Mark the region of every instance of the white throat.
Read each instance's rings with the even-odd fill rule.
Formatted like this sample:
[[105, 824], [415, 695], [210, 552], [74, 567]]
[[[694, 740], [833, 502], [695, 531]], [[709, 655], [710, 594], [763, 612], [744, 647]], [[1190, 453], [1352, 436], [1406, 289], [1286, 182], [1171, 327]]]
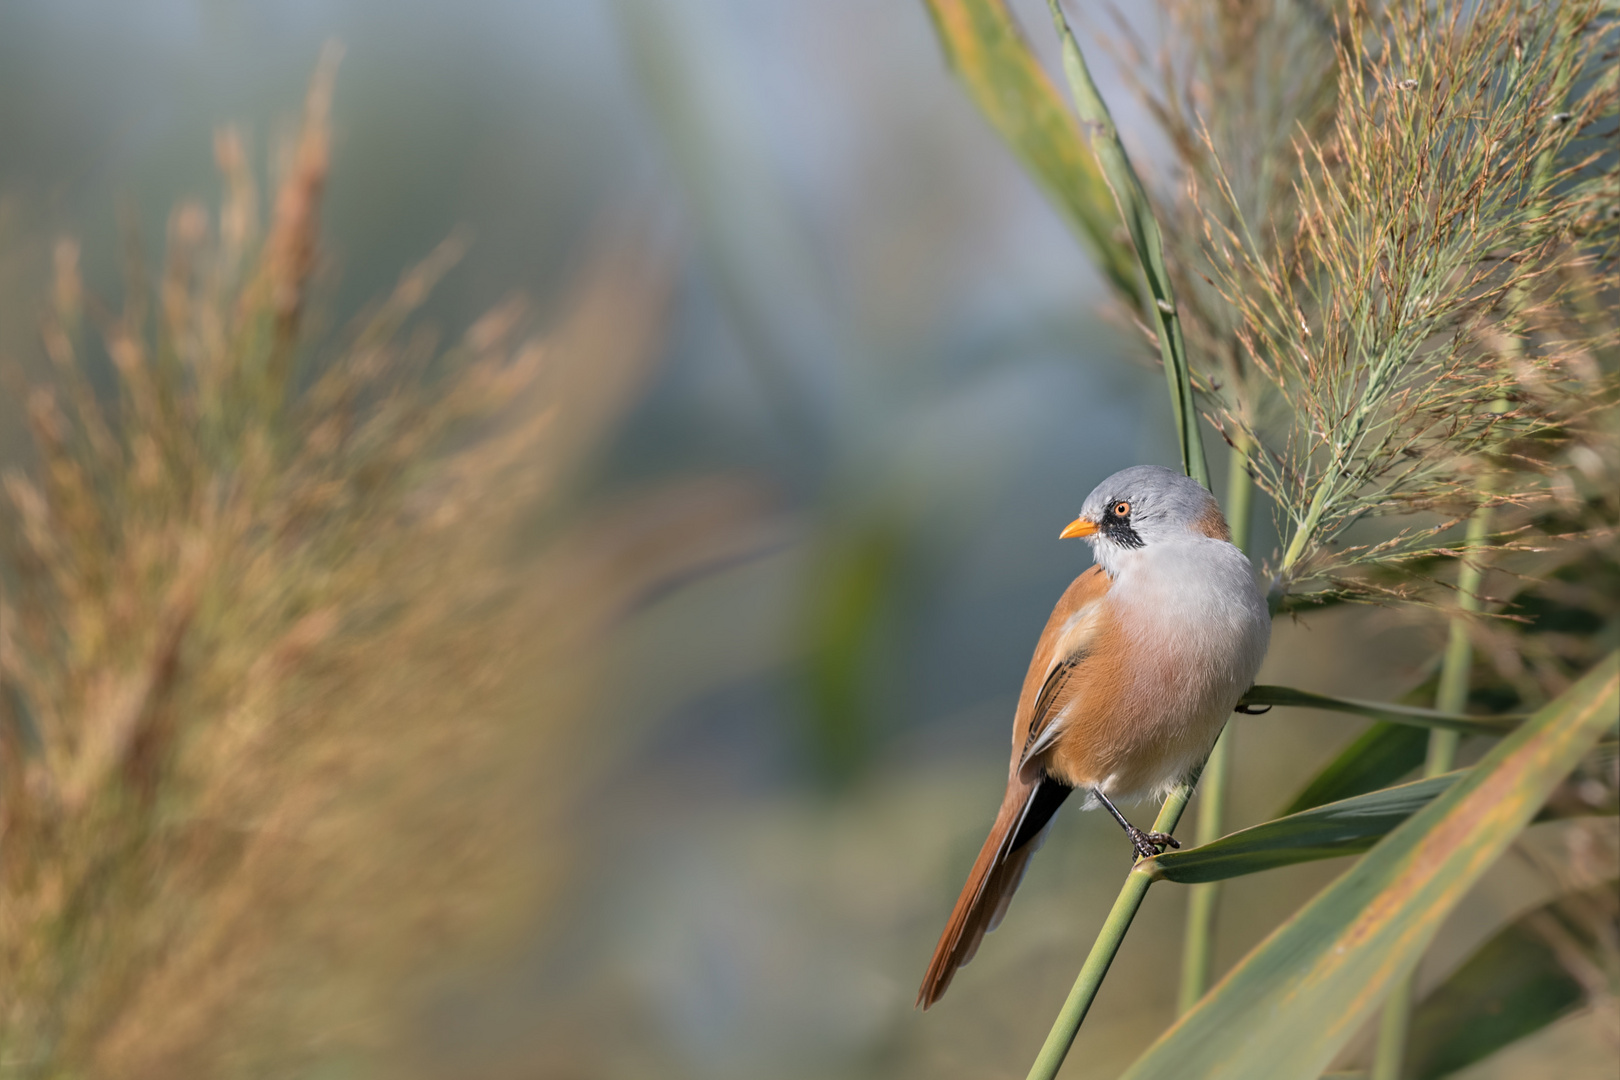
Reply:
[[1099, 534], [1088, 539], [1093, 553], [1094, 561], [1113, 579], [1117, 579], [1127, 567], [1141, 562], [1146, 548], [1128, 548]]

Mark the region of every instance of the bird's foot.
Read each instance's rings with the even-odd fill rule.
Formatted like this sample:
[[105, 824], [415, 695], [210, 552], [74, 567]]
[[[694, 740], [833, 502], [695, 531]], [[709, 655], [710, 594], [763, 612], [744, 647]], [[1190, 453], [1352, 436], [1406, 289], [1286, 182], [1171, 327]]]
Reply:
[[1180, 843], [1169, 834], [1160, 832], [1145, 832], [1130, 825], [1128, 833], [1138, 858], [1151, 858], [1163, 853], [1167, 848], [1180, 849]]

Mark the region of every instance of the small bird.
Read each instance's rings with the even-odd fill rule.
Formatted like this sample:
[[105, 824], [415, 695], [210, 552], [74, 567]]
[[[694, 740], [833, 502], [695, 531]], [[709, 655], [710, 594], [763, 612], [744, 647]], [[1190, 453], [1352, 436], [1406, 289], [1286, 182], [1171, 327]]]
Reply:
[[1167, 834], [1141, 831], [1128, 821], [1114, 803], [1149, 796], [1162, 797], [1201, 767], [1231, 712], [1257, 675], [1269, 643], [1270, 617], [1247, 558], [1233, 543], [1218, 504], [1203, 486], [1180, 474], [1158, 466], [1137, 466], [1113, 474], [1094, 489], [1060, 537], [1083, 537], [1091, 544], [1096, 564], [1076, 578], [1059, 600], [1035, 647], [1015, 713], [1008, 784], [1003, 802], [936, 948], [920, 989], [917, 1003], [925, 1009], [941, 998], [956, 971], [973, 957], [985, 933], [998, 926], [1035, 850], [1039, 847], [1059, 806], [1076, 789], [1085, 793], [1085, 809], [1104, 806], [1128, 834], [1138, 858], [1180, 846]]

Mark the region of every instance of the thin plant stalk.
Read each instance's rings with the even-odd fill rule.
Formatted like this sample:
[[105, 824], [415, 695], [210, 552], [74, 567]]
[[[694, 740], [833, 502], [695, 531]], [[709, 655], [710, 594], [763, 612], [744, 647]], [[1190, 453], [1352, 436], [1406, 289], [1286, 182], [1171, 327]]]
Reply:
[[[1062, 63], [1078, 114], [1091, 133], [1090, 144], [1132, 240], [1142, 273], [1144, 307], [1151, 325], [1155, 327], [1176, 422], [1185, 473], [1208, 489], [1211, 484], [1199, 430], [1186, 349], [1172, 286], [1165, 265], [1162, 237], [1151, 204], [1119, 137], [1111, 115], [1096, 86], [1057, 0], [1048, 1], [1062, 50]], [[1153, 880], [1149, 874], [1132, 869], [1028, 1075], [1031, 1080], [1050, 1080], [1060, 1067]], [[1179, 822], [1196, 783], [1196, 778], [1178, 786], [1165, 800], [1152, 829], [1170, 834]]]
[[[1176, 1015], [1187, 1013], [1202, 996], [1208, 984], [1213, 964], [1214, 935], [1221, 888], [1221, 882], [1207, 882], [1190, 885]], [[1231, 730], [1229, 725], [1217, 741], [1205, 765], [1194, 845], [1201, 846], [1219, 839], [1223, 833], [1223, 813], [1231, 767]]]
[[[1468, 633], [1468, 619], [1481, 608], [1480, 588], [1484, 569], [1479, 558], [1464, 558], [1458, 573], [1458, 613], [1452, 617], [1436, 697], [1436, 710], [1460, 714], [1466, 706], [1473, 651]], [[1395, 986], [1385, 1004], [1369, 1080], [1400, 1080], [1414, 995], [1415, 972]], [[1453, 730], [1435, 729], [1430, 732], [1425, 770], [1427, 778], [1453, 770], [1460, 733]], [[1481, 507], [1469, 518], [1464, 551], [1477, 552], [1491, 531], [1491, 508]]]
[[1142, 303], [1146, 322], [1154, 329], [1163, 364], [1186, 475], [1208, 488], [1212, 485], [1199, 431], [1199, 417], [1191, 382], [1189, 361], [1175, 293], [1166, 265], [1162, 233], [1147, 193], [1127, 154], [1111, 114], [1092, 77], [1076, 39], [1057, 0], [1047, 0], [1061, 47], [1062, 64], [1077, 113], [1088, 131], [1090, 147], [1110, 189], [1137, 256], [1142, 276]]
[[[1214, 930], [1221, 888], [1219, 881], [1191, 885], [1184, 935], [1180, 985], [1178, 995], [1178, 1015], [1187, 1012], [1202, 996], [1209, 983], [1214, 947]], [[1199, 846], [1218, 840], [1224, 833], [1224, 812], [1232, 767], [1232, 734], [1229, 724], [1214, 746], [1201, 775], [1201, 791], [1194, 843]], [[1226, 504], [1232, 543], [1245, 553], [1248, 547], [1253, 485], [1248, 469], [1248, 448], [1246, 442], [1235, 442], [1231, 449]]]
[[[1129, 874], [1082, 967], [1072, 988], [1027, 1076], [1027, 1080], [1051, 1080], [1056, 1076], [1153, 880], [1152, 874], [1139, 862]], [[1179, 787], [1167, 797], [1153, 826], [1154, 831], [1172, 833], [1182, 815], [1195, 785], [1189, 783]]]
[[[1479, 593], [1484, 566], [1477, 558], [1464, 560], [1458, 571], [1459, 613], [1452, 618], [1436, 696], [1436, 710], [1460, 714], [1466, 705], [1472, 662], [1472, 651], [1466, 620], [1481, 607]], [[1369, 1080], [1400, 1080], [1403, 1065], [1415, 989], [1415, 971], [1396, 985], [1386, 1002], [1381, 1019]], [[1461, 733], [1436, 728], [1430, 732], [1424, 774], [1431, 777], [1452, 770]], [[1473, 553], [1481, 549], [1490, 530], [1491, 514], [1489, 506], [1480, 506], [1469, 520], [1464, 550]], [[1547, 150], [1538, 157], [1532, 188], [1540, 190], [1553, 165], [1553, 155]], [[1524, 301], [1523, 290], [1515, 290], [1514, 308]], [[1504, 412], [1507, 402], [1499, 399], [1492, 411]], [[1567, 90], [1567, 80], [1558, 80], [1559, 91]]]

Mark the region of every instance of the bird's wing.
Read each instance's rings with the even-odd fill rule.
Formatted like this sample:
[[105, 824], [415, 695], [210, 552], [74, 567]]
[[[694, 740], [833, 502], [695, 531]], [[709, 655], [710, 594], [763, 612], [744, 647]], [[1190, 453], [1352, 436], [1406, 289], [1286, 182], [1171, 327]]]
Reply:
[[1015, 717], [1011, 773], [1020, 773], [1053, 744], [1069, 717], [1068, 707], [1085, 680], [1074, 677], [1083, 669], [1105, 617], [1105, 606], [1101, 603], [1111, 584], [1111, 578], [1095, 565], [1076, 579], [1060, 598], [1037, 644], [1026, 678]]
[[1060, 599], [1037, 645], [1016, 713], [1011, 771], [1002, 806], [973, 866], [933, 954], [918, 995], [918, 1004], [927, 1009], [945, 992], [956, 971], [974, 955], [983, 936], [998, 924], [1056, 810], [1072, 790], [1067, 783], [1043, 774], [1038, 757], [1065, 724], [1065, 708], [1088, 679], [1075, 676], [1088, 673], [1084, 663], [1104, 614], [1100, 600], [1107, 591], [1110, 579], [1096, 568], [1078, 577]]

